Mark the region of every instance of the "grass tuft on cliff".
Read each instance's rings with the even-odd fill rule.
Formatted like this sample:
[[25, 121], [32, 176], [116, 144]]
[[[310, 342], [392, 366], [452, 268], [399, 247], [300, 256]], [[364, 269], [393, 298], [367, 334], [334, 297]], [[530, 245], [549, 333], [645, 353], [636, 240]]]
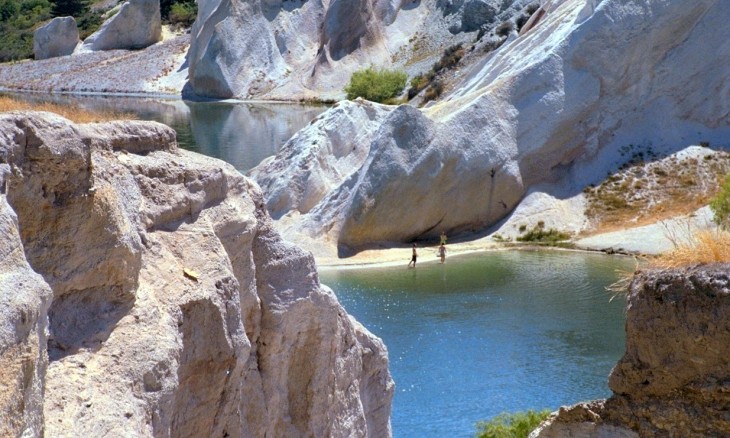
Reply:
[[405, 87], [407, 80], [407, 74], [401, 71], [384, 69], [376, 70], [371, 67], [366, 69], [354, 72], [351, 77], [350, 82], [345, 89], [348, 99], [355, 99], [359, 97], [375, 102], [384, 103], [399, 96]]
[[63, 106], [47, 102], [36, 103], [22, 101], [5, 96], [0, 96], [0, 113], [12, 111], [43, 111], [55, 113], [76, 123], [85, 123], [102, 122], [116, 120], [130, 120], [138, 118], [134, 114], [110, 111], [92, 111], [76, 106]]
[[550, 414], [550, 410], [535, 411], [531, 409], [526, 412], [512, 413], [503, 413], [486, 422], [477, 422], [477, 438], [527, 438], [530, 433], [543, 421], [548, 418]]
[[675, 247], [670, 251], [663, 254], [652, 260], [651, 265], [662, 268], [674, 268], [694, 265], [698, 264], [721, 263], [726, 263], [730, 262], [730, 232], [718, 228], [711, 230], [700, 230], [694, 233], [689, 237], [680, 242], [675, 242]]

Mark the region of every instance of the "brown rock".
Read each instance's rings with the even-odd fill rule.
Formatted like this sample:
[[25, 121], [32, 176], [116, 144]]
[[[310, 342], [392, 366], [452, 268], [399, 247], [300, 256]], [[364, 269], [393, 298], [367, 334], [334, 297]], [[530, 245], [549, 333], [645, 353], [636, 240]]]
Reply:
[[628, 300], [626, 353], [613, 369], [608, 384], [615, 394], [606, 401], [562, 409], [530, 436], [534, 438], [565, 436], [608, 437], [638, 436], [643, 437], [711, 437], [730, 436], [730, 323], [727, 317], [730, 313], [730, 264], [692, 267], [678, 270], [650, 271], [637, 274], [631, 283]]

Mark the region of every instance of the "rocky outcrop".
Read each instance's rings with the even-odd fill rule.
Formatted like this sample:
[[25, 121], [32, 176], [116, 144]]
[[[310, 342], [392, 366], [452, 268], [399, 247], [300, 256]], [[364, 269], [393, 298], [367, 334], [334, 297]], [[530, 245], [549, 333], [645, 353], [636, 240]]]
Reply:
[[[467, 23], [491, 21], [496, 15], [478, 8], [483, 4], [493, 8], [480, 0], [476, 7], [481, 13], [474, 15], [462, 5], [440, 0], [427, 0], [416, 2], [400, 0], [336, 0], [328, 2], [265, 0], [204, 0], [199, 3], [197, 19], [192, 29], [192, 44], [189, 52], [190, 92], [196, 95], [223, 98], [243, 98], [264, 97], [290, 100], [298, 98], [340, 98], [352, 72], [369, 65], [406, 69], [414, 74], [423, 73], [440, 58], [445, 48], [457, 43], [471, 42], [474, 36], [459, 32], [462, 14]], [[515, 5], [504, 16], [515, 15], [525, 0], [506, 0], [501, 2], [501, 11]], [[477, 30], [478, 25], [467, 26], [469, 31]], [[448, 30], [456, 26], [455, 34]]]
[[467, 31], [472, 31], [477, 30], [482, 26], [493, 21], [496, 17], [498, 10], [497, 1], [495, 0], [490, 1], [486, 0], [467, 0], [464, 5], [464, 9], [462, 21], [462, 30]]
[[[730, 12], [717, 0], [690, 2], [654, 2], [647, 0], [628, 4], [618, 0], [608, 0], [598, 3], [581, 0], [553, 0], [543, 5], [544, 15], [530, 31], [518, 37], [514, 34], [496, 52], [469, 71], [445, 100], [422, 111], [405, 106], [392, 111], [382, 122], [372, 140], [367, 158], [358, 170], [306, 213], [297, 217], [298, 227], [313, 236], [324, 236], [341, 247], [360, 247], [377, 241], [405, 241], [436, 236], [443, 230], [454, 232], [486, 229], [511, 212], [530, 187], [543, 183], [562, 183], [561, 199], [577, 194], [587, 185], [601, 180], [610, 166], [618, 166], [630, 158], [622, 156], [621, 147], [631, 144], [667, 153], [695, 142], [705, 141], [722, 144], [730, 133], [726, 120], [730, 111], [725, 93], [705, 91], [726, 89], [730, 73], [724, 66], [730, 61], [730, 47], [726, 44], [707, 45], [707, 40], [730, 41], [730, 28], [722, 25]], [[703, 59], [717, 60], [708, 64]]]
[[305, 129], [296, 134], [282, 147], [277, 158], [273, 156], [266, 159], [250, 173], [267, 194], [267, 208], [272, 217], [277, 219], [292, 211], [305, 215], [331, 191], [339, 186], [360, 168], [368, 156], [370, 145], [376, 131], [390, 110], [387, 106], [381, 105], [359, 99], [355, 102], [345, 101], [339, 103], [323, 117], [319, 117], [311, 122], [309, 129]]
[[312, 255], [282, 240], [274, 230], [258, 188], [225, 163], [177, 149], [174, 130], [153, 122], [123, 122], [77, 125], [47, 113], [10, 113], [0, 116], [0, 237], [11, 244], [0, 247], [0, 328], [0, 387], [9, 388], [0, 399], [0, 431], [13, 435], [46, 436], [390, 436], [389, 415], [393, 390], [384, 344], [345, 313], [332, 292], [319, 283]]
[[118, 12], [110, 18], [94, 33], [86, 38], [78, 50], [80, 52], [121, 49], [132, 50], [141, 49], [161, 41], [161, 27], [160, 4], [159, 0], [129, 0], [123, 4]]
[[79, 33], [74, 17], [56, 17], [46, 24], [40, 27], [34, 32], [33, 41], [33, 46], [34, 58], [38, 60], [64, 56], [72, 54], [79, 42]]
[[730, 323], [726, 317], [730, 309], [730, 265], [711, 265], [676, 270], [643, 272], [634, 277], [629, 290], [626, 329], [626, 353], [610, 373], [609, 385], [614, 395], [607, 400], [563, 408], [530, 436], [536, 438], [572, 436], [595, 437], [653, 437], [657, 436], [686, 437], [727, 436], [730, 432], [730, 422], [728, 418], [730, 370], [727, 359], [730, 354]]

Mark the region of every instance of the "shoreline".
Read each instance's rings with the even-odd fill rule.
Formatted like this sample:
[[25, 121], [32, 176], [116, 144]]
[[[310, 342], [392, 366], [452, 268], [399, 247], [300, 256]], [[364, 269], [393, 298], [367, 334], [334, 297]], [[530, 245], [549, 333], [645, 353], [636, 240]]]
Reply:
[[[389, 248], [365, 250], [352, 257], [339, 259], [331, 257], [315, 257], [318, 271], [359, 270], [386, 268], [406, 265], [410, 259], [410, 246], [398, 246]], [[599, 254], [612, 257], [630, 257], [635, 258], [648, 256], [648, 254], [612, 251], [605, 249], [596, 249], [581, 247], [570, 248], [551, 245], [546, 245], [487, 242], [475, 245], [476, 241], [462, 242], [446, 245], [451, 253], [447, 252], [445, 265], [449, 258], [467, 256], [482, 253], [509, 251], [539, 251], [562, 252], [573, 252], [591, 254]], [[419, 266], [425, 264], [429, 265], [440, 264], [437, 252], [438, 244], [419, 247]]]
[[294, 105], [325, 106], [329, 107], [338, 103], [338, 100], [299, 99], [295, 100], [275, 99], [250, 99], [228, 98], [223, 99], [201, 96], [186, 96], [181, 93], [137, 92], [113, 92], [91, 91], [73, 91], [67, 90], [55, 91], [11, 88], [0, 85], [0, 93], [48, 95], [96, 97], [125, 98], [147, 98], [167, 100], [172, 100], [199, 103], [229, 103], [252, 104], [271, 104]]

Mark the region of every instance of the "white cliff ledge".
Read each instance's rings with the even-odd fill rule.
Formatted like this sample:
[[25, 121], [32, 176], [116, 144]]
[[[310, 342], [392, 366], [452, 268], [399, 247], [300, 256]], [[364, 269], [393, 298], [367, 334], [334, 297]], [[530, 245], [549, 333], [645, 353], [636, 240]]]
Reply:
[[7, 113], [0, 116], [0, 276], [0, 435], [6, 436], [288, 436], [390, 436], [389, 418], [394, 385], [389, 373], [385, 345], [344, 312], [333, 293], [319, 282], [312, 255], [283, 241], [273, 229], [258, 188], [224, 162], [177, 149], [174, 130], [153, 122], [120, 122], [80, 125], [48, 113]]

